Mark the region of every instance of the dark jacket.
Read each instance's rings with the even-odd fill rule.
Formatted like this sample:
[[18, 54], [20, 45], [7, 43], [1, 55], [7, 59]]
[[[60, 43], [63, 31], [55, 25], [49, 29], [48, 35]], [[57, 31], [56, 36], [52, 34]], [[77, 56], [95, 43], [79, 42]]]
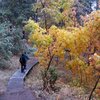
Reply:
[[22, 54], [19, 61], [20, 61], [21, 64], [26, 64], [27, 60], [29, 60], [29, 58], [26, 54]]

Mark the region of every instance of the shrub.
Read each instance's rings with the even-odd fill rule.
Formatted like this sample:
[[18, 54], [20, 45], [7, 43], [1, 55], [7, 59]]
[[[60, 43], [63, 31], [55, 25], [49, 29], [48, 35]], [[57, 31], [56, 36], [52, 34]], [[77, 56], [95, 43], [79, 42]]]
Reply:
[[12, 24], [9, 22], [6, 21], [0, 24], [0, 65], [3, 69], [4, 66], [6, 66], [6, 63], [8, 65], [6, 61], [9, 60], [12, 55], [17, 54], [19, 53], [22, 48], [23, 50], [21, 40], [22, 35], [21, 37], [21, 29], [19, 28], [15, 28], [14, 25], [11, 29], [9, 28]]

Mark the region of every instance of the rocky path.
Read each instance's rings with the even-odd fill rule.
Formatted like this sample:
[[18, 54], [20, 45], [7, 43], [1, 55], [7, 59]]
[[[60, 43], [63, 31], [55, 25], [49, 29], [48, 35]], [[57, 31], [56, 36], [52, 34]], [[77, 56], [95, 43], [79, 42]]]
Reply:
[[34, 93], [33, 95], [30, 89], [24, 87], [24, 80], [27, 75], [34, 65], [35, 66], [37, 63], [38, 65], [38, 60], [35, 58], [31, 58], [27, 64], [27, 70], [26, 68], [25, 73], [21, 73], [20, 69], [13, 74], [8, 83], [7, 90], [1, 97], [0, 95], [0, 100], [36, 100]]

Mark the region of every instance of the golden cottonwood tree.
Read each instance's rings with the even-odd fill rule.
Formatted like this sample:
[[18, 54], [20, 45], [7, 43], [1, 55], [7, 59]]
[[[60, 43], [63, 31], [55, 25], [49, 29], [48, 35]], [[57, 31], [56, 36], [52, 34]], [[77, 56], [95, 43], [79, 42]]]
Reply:
[[[38, 56], [39, 61], [42, 66], [44, 66], [45, 70], [46, 70], [45, 74], [45, 78], [47, 77], [47, 73], [51, 65], [53, 58], [58, 57], [59, 59], [60, 60], [65, 59], [66, 50], [69, 49], [70, 51], [70, 55], [74, 57], [75, 60], [76, 56], [78, 58], [80, 57], [80, 53], [81, 55], [85, 50], [87, 47], [88, 42], [88, 38], [87, 35], [84, 35], [84, 30], [75, 28], [72, 32], [65, 30], [67, 29], [61, 29], [55, 26], [51, 26], [48, 30], [48, 34], [45, 34], [45, 29], [41, 28], [38, 24], [31, 20], [29, 20], [27, 26], [26, 24], [25, 29], [31, 30], [31, 33], [29, 37], [30, 42], [33, 42], [35, 47], [37, 48], [36, 56]], [[44, 87], [46, 88], [45, 84], [47, 83], [44, 83]]]
[[93, 12], [88, 16], [87, 22], [86, 20], [84, 27], [87, 28], [87, 34], [89, 35], [90, 41], [89, 43], [90, 45], [89, 44], [90, 52], [95, 53], [96, 51], [100, 51], [100, 10]]
[[[66, 61], [66, 65], [65, 66], [67, 70], [71, 70], [72, 74], [73, 74], [72, 78], [75, 77], [79, 79], [81, 84], [84, 83], [89, 83], [93, 84], [93, 81], [90, 80], [94, 80], [94, 71], [93, 67], [90, 66], [92, 65], [88, 65], [85, 60], [86, 60], [85, 56], [82, 55], [88, 51], [88, 52], [92, 52], [88, 50], [90, 49], [94, 49], [95, 46], [97, 52], [98, 50], [99, 52], [100, 36], [100, 20], [99, 11], [97, 11], [92, 14], [88, 15], [90, 16], [86, 23], [85, 22], [84, 27], [74, 28], [73, 27], [69, 29], [67, 28], [59, 28], [53, 24], [50, 28], [49, 27], [47, 32], [46, 29], [41, 27], [40, 26], [39, 24], [34, 22], [33, 20], [29, 20], [27, 25], [25, 27], [26, 30], [30, 32], [29, 41], [34, 44], [33, 46], [37, 48], [35, 55], [39, 57], [38, 58], [40, 63], [43, 67], [45, 71], [45, 74], [43, 78], [44, 84], [44, 88], [47, 88], [47, 85], [48, 71], [50, 68], [53, 60], [55, 60], [55, 57], [58, 57], [59, 61], [63, 61], [64, 60]], [[71, 59], [65, 58], [66, 52], [68, 51], [69, 54]]]

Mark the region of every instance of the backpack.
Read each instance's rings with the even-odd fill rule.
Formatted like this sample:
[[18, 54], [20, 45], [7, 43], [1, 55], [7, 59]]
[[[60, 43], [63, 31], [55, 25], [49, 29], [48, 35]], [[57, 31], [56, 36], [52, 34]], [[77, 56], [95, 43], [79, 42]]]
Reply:
[[25, 64], [26, 62], [26, 60], [24, 56], [21, 56], [19, 60], [19, 61], [21, 64]]

